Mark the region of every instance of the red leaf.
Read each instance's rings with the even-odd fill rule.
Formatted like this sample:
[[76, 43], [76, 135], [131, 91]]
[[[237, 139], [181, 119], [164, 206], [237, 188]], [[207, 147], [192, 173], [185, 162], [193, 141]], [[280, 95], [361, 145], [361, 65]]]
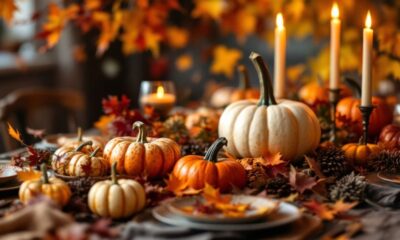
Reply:
[[310, 177], [307, 175], [301, 172], [298, 172], [292, 165], [290, 170], [289, 177], [289, 182], [292, 187], [297, 191], [301, 193], [308, 189], [312, 189], [317, 183], [316, 178], [314, 177]]

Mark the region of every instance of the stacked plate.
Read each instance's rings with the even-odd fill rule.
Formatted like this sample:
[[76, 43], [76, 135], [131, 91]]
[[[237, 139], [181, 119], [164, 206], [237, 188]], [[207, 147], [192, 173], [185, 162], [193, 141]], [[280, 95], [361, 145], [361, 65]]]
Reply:
[[19, 189], [20, 183], [17, 178], [17, 168], [9, 165], [8, 163], [0, 163], [0, 192], [15, 190]]
[[[178, 198], [154, 208], [152, 212], [153, 216], [158, 220], [164, 223], [171, 225], [191, 228], [192, 229], [214, 231], [250, 231], [263, 230], [288, 224], [300, 218], [301, 214], [298, 208], [290, 204], [271, 199], [256, 196], [238, 195], [233, 195], [232, 199], [232, 203], [236, 203], [249, 204], [250, 207], [240, 216], [230, 217], [219, 213], [213, 214], [199, 214], [195, 212], [185, 211], [184, 208], [193, 207], [198, 202], [203, 200], [201, 196], [192, 197]], [[266, 211], [263, 209], [271, 209], [271, 211]]]

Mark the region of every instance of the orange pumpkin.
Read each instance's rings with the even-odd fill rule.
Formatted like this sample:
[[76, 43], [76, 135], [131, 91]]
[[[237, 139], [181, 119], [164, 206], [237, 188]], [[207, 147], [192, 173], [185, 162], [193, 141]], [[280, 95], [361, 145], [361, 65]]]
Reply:
[[246, 174], [245, 170], [241, 164], [233, 159], [218, 158], [218, 153], [222, 147], [227, 145], [227, 139], [222, 137], [216, 140], [210, 147], [205, 156], [189, 155], [182, 158], [176, 163], [172, 173], [173, 174], [182, 181], [186, 182], [188, 186], [197, 189], [204, 189], [206, 182], [216, 188], [219, 188], [221, 192], [228, 192], [232, 190], [232, 187], [243, 188], [246, 183]]
[[368, 165], [368, 161], [372, 159], [375, 155], [379, 153], [380, 149], [378, 145], [374, 144], [351, 143], [350, 143], [343, 146], [342, 149], [346, 158], [346, 159], [350, 165], [355, 166], [360, 166], [364, 167]]
[[240, 83], [239, 88], [235, 89], [232, 93], [231, 97], [230, 98], [230, 102], [234, 102], [239, 100], [250, 99], [258, 99], [260, 95], [259, 89], [255, 88], [251, 88], [247, 68], [243, 65], [239, 65], [238, 68], [240, 79]]
[[[361, 89], [359, 85], [354, 80], [346, 79], [355, 91], [357, 95], [357, 98], [353, 97], [347, 97], [339, 101], [336, 110], [336, 123], [337, 127], [343, 127], [347, 124], [350, 124], [350, 126], [354, 131], [358, 135], [362, 134], [362, 114], [359, 108], [360, 103]], [[393, 112], [390, 106], [385, 101], [380, 98], [376, 97], [372, 97], [372, 103], [375, 107], [371, 114], [370, 118], [370, 122], [368, 132], [369, 136], [376, 136], [381, 132], [382, 128], [393, 121]]]
[[138, 130], [138, 134], [136, 138], [128, 137], [118, 137], [111, 140], [106, 144], [103, 155], [105, 160], [109, 162], [111, 166], [115, 162], [117, 162], [117, 172], [120, 174], [125, 174], [135, 176], [144, 175], [150, 178], [157, 178], [162, 177], [171, 171], [175, 163], [180, 157], [180, 147], [176, 142], [168, 138], [148, 139], [144, 123], [138, 121], [133, 124], [133, 128]]
[[[325, 87], [321, 79], [317, 81], [313, 81], [305, 85], [301, 88], [299, 92], [299, 96], [300, 100], [311, 106], [316, 104], [319, 103], [328, 103], [329, 101], [329, 88]], [[340, 85], [341, 89], [340, 96], [343, 97], [351, 96], [351, 92], [349, 88], [344, 85]]]

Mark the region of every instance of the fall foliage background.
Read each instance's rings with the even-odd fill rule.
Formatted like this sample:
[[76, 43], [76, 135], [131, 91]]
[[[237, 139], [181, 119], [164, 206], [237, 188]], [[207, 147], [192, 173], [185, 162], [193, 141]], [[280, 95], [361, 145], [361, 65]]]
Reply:
[[[146, 79], [171, 79], [177, 83], [180, 103], [185, 104], [192, 100], [200, 100], [204, 93], [221, 85], [235, 85], [238, 79], [235, 69], [238, 63], [249, 64], [246, 58], [252, 49], [265, 55], [269, 65], [273, 65], [273, 32], [276, 14], [282, 11], [289, 38], [287, 54], [287, 78], [289, 82], [289, 96], [295, 98], [299, 88], [306, 83], [320, 78], [327, 82], [329, 73], [329, 26], [332, 1], [302, 0], [194, 0], [190, 1], [170, 0], [84, 0], [80, 1], [68, 0], [60, 1], [0, 0], [0, 52], [12, 55], [16, 65], [22, 72], [31, 66], [24, 60], [23, 47], [27, 42], [36, 50], [31, 59], [46, 58], [57, 66], [56, 83], [49, 84], [56, 87], [70, 87], [80, 89], [87, 97], [89, 104], [88, 122], [93, 122], [100, 114], [100, 99], [107, 95], [127, 93], [132, 99], [137, 99], [140, 81]], [[400, 78], [400, 15], [400, 2], [395, 0], [338, 0], [342, 22], [341, 69], [343, 74], [359, 77], [361, 67], [362, 30], [367, 9], [371, 11], [373, 17], [374, 41], [373, 77], [376, 93], [383, 94], [394, 91]], [[9, 36], [13, 29], [33, 23], [34, 34], [21, 40]], [[250, 72], [251, 81], [256, 85], [255, 72]], [[28, 3], [32, 9], [26, 14], [24, 10]]]

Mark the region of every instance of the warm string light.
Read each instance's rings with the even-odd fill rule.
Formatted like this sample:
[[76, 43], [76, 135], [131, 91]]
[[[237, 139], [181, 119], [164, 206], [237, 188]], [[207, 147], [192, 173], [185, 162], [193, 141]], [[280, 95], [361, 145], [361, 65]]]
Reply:
[[164, 95], [164, 88], [162, 86], [158, 86], [157, 89], [157, 98], [162, 98]]
[[276, 24], [277, 28], [281, 29], [284, 28], [284, 22], [283, 17], [281, 13], [278, 13], [276, 17]]
[[339, 18], [339, 8], [337, 3], [335, 2], [332, 7], [331, 12], [331, 17], [336, 19]]
[[371, 28], [372, 24], [372, 20], [371, 16], [370, 11], [368, 11], [365, 22], [365, 27], [367, 28]]

